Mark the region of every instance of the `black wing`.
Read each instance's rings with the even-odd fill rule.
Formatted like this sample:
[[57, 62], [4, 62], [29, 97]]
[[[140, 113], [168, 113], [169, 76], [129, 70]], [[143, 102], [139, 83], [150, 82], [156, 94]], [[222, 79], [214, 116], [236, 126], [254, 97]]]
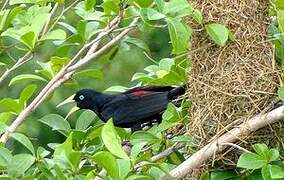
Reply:
[[170, 91], [176, 87], [168, 86], [138, 86], [140, 87], [136, 87], [131, 89], [124, 92], [122, 93], [125, 94], [130, 94], [136, 91], [147, 91], [162, 92], [166, 92]]
[[110, 102], [106, 104], [102, 110], [101, 114], [103, 118], [108, 119], [113, 118], [114, 124], [123, 127], [127, 127], [127, 125], [139, 122], [162, 112], [166, 109], [168, 102], [168, 93], [156, 92], [154, 93], [150, 93], [138, 95], [127, 94], [127, 95], [123, 94], [114, 99]]

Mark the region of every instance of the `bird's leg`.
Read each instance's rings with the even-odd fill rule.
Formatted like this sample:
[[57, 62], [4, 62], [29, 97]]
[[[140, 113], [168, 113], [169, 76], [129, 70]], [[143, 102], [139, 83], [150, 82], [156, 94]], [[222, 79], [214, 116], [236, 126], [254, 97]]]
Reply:
[[136, 123], [138, 124], [134, 124], [131, 128], [131, 133], [134, 133], [136, 131], [142, 130], [142, 128], [141, 123]]

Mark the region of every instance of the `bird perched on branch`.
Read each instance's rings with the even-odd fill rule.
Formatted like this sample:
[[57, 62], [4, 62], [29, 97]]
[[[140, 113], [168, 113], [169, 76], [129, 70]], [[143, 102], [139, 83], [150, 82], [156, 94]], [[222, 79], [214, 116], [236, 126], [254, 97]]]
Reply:
[[162, 114], [167, 107], [168, 103], [174, 100], [179, 96], [184, 94], [186, 89], [185, 85], [179, 87], [165, 86], [143, 86], [134, 88], [127, 91], [123, 93], [112, 95], [105, 94], [89, 89], [84, 89], [80, 90], [75, 94], [74, 99], [80, 109], [89, 109], [95, 112], [101, 120], [105, 122], [112, 118], [115, 126], [125, 128], [131, 128], [132, 132], [142, 129], [144, 124], [150, 125], [154, 122], [160, 123], [162, 118]]

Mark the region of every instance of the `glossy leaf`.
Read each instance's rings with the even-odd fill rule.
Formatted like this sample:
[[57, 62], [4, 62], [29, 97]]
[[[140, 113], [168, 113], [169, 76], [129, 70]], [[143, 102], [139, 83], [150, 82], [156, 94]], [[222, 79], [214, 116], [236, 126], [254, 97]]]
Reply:
[[16, 76], [13, 78], [12, 79], [9, 84], [9, 86], [24, 82], [29, 81], [29, 82], [32, 81], [42, 81], [46, 82], [47, 81], [43, 78], [37, 75], [31, 74], [23, 74]]
[[103, 78], [104, 80], [104, 76], [103, 74], [100, 70], [92, 69], [85, 69], [87, 70], [83, 70], [76, 73], [74, 75], [75, 78], [82, 77], [82, 78], [84, 77], [88, 77], [102, 80]]
[[260, 155], [253, 153], [243, 153], [240, 157], [238, 161], [237, 166], [238, 167], [249, 169], [257, 169], [261, 168], [267, 164], [267, 163], [266, 159], [263, 159]]
[[35, 84], [30, 84], [32, 85], [29, 85], [23, 89], [20, 95], [19, 102], [22, 103], [26, 102], [27, 100], [31, 98], [35, 91], [37, 87]]
[[0, 167], [6, 167], [12, 158], [13, 157], [11, 152], [7, 148], [1, 147], [0, 148]]
[[8, 111], [9, 113], [9, 111], [13, 112], [17, 114], [20, 113], [23, 108], [23, 104], [18, 103], [18, 101], [10, 98], [5, 98], [1, 100], [0, 101], [0, 109], [5, 110], [3, 111]]
[[148, 8], [147, 11], [147, 18], [150, 20], [158, 20], [162, 19], [166, 17], [165, 15], [152, 8]]
[[65, 142], [56, 147], [54, 152], [54, 156], [55, 156], [60, 159], [61, 157], [62, 156], [67, 158], [72, 165], [72, 170], [75, 171], [76, 171], [79, 165], [79, 164], [81, 153], [80, 151], [75, 151], [73, 148], [73, 132], [71, 132], [65, 141]]
[[101, 151], [92, 156], [92, 158], [97, 164], [105, 169], [110, 176], [114, 179], [118, 179], [119, 177], [118, 165], [114, 156], [110, 153], [106, 151]]
[[63, 135], [67, 135], [69, 132], [71, 128], [70, 127], [69, 123], [62, 117], [56, 114], [49, 114], [45, 116], [38, 120], [41, 122], [51, 127], [53, 129], [51, 130], [56, 130], [63, 134]]
[[11, 137], [23, 145], [34, 155], [35, 155], [35, 151], [33, 145], [29, 139], [28, 137], [23, 134], [19, 133], [15, 133], [11, 134]]
[[102, 134], [101, 134], [103, 142], [108, 150], [113, 154], [123, 159], [129, 160], [129, 158], [122, 148], [121, 143], [121, 141], [117, 133], [114, 128], [112, 120], [108, 120], [106, 124], [103, 126], [102, 130]]
[[189, 46], [189, 42], [190, 36], [192, 32], [191, 28], [184, 23], [180, 22], [180, 20], [172, 18], [168, 18], [167, 20], [170, 37], [173, 49], [172, 52], [174, 54], [180, 54], [186, 52]]
[[84, 0], [85, 4], [85, 10], [88, 11], [95, 8], [96, 2], [96, 0]]
[[25, 172], [27, 170], [32, 166], [35, 161], [35, 159], [32, 155], [28, 154], [16, 154], [16, 155], [12, 157], [11, 161], [8, 163], [7, 170], [9, 175], [13, 177], [22, 176]]
[[93, 111], [89, 110], [87, 110], [83, 112], [77, 120], [76, 125], [75, 129], [76, 128], [78, 130], [84, 130], [88, 128], [89, 126], [93, 121], [96, 116], [96, 115]]
[[278, 96], [282, 102], [283, 100], [284, 102], [284, 87], [283, 86], [279, 88], [278, 89]]
[[208, 34], [213, 41], [218, 45], [222, 47], [225, 45], [228, 39], [229, 35], [229, 31], [226, 27], [225, 25], [213, 23], [211, 24], [209, 24], [205, 26], [205, 28]]
[[154, 135], [146, 131], [138, 131], [134, 132], [131, 136], [131, 143], [135, 144], [140, 143], [147, 142], [145, 143], [151, 144], [149, 143], [154, 143], [159, 142], [160, 139]]
[[123, 41], [138, 47], [139, 48], [149, 53], [150, 51], [150, 50], [147, 44], [143, 41], [141, 39], [129, 37], [125, 37], [125, 39]]
[[269, 169], [270, 173], [272, 179], [283, 179], [284, 177], [284, 171], [283, 167], [281, 167], [277, 165], [269, 165]]
[[47, 33], [47, 34], [43, 36], [41, 40], [62, 40], [66, 39], [66, 32], [64, 30], [60, 29], [56, 29], [56, 30], [51, 31]]
[[112, 86], [108, 88], [104, 91], [109, 92], [126, 92], [124, 91], [128, 90], [128, 88], [123, 86]]

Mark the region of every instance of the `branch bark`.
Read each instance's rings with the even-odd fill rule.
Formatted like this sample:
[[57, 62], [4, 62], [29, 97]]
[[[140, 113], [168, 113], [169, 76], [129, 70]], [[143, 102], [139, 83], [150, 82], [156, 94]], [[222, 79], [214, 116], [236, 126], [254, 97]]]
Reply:
[[[181, 179], [190, 174], [194, 169], [198, 168], [202, 165], [211, 157], [215, 154], [223, 151], [228, 145], [228, 143], [233, 143], [255, 131], [266, 126], [274, 123], [284, 119], [284, 106], [281, 106], [265, 114], [260, 114], [245, 122], [233, 129], [211, 142], [195, 153], [182, 163], [170, 172], [171, 176], [177, 179]], [[169, 179], [169, 177], [164, 177], [161, 179]]]
[[[137, 23], [139, 18], [135, 18], [129, 26], [132, 28], [125, 29], [110, 41], [101, 48], [99, 50], [95, 51], [99, 46], [99, 44], [103, 38], [118, 26], [119, 22], [119, 16], [118, 19], [116, 18], [109, 24], [112, 26], [107, 26], [104, 31], [100, 33], [94, 41], [91, 42], [94, 44], [88, 44], [82, 47], [82, 48], [72, 59], [69, 64], [68, 64], [57, 73], [52, 80], [48, 83], [31, 103], [24, 109], [7, 129], [5, 133], [0, 137], [0, 142], [6, 143], [9, 137], [9, 134], [15, 132], [18, 127], [23, 123], [27, 116], [29, 116], [48, 96], [50, 94], [58, 87], [71, 77], [74, 72], [83, 66], [107, 51], [108, 49], [112, 47], [128, 33], [135, 28], [134, 24]], [[91, 47], [88, 53], [81, 59], [76, 62], [76, 60], [84, 50], [91, 46]], [[89, 52], [94, 51], [96, 52]]]

